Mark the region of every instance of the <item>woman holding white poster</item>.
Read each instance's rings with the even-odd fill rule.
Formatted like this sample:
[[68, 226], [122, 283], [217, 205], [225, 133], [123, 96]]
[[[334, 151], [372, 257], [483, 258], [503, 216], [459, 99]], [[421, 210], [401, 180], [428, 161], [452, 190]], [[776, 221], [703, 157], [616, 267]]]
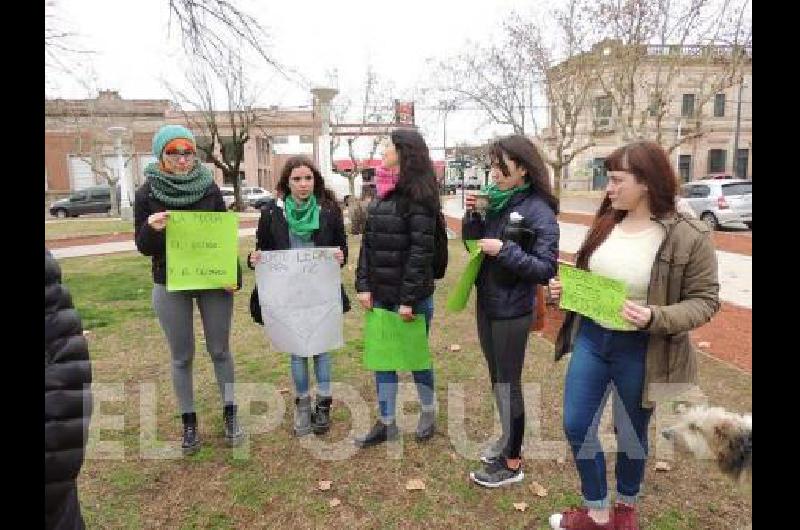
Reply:
[[234, 394], [234, 366], [229, 344], [233, 305], [233, 293], [241, 287], [241, 271], [237, 265], [238, 284], [222, 289], [167, 291], [166, 229], [169, 222], [169, 210], [226, 212], [220, 189], [214, 181], [210, 170], [197, 159], [195, 139], [191, 131], [180, 125], [165, 125], [153, 136], [152, 149], [158, 160], [145, 168], [146, 181], [136, 192], [134, 208], [135, 214], [135, 243], [141, 254], [152, 257], [153, 293], [153, 307], [167, 339], [172, 358], [172, 381], [182, 416], [183, 427], [182, 448], [185, 455], [199, 451], [200, 446], [194, 402], [192, 369], [194, 354], [193, 306], [195, 299], [202, 319], [206, 347], [211, 357], [223, 404], [224, 436], [229, 445], [238, 445], [244, 438], [238, 422]]
[[[577, 268], [625, 283], [627, 296], [620, 309], [621, 325], [601, 324], [569, 310], [556, 339], [555, 360], [572, 351], [566, 376], [564, 394], [564, 428], [581, 481], [584, 507], [568, 509], [549, 518], [552, 528], [609, 529], [613, 528], [638, 529], [636, 502], [643, 478], [648, 451], [648, 426], [655, 402], [667, 396], [667, 383], [676, 385], [675, 391], [685, 390], [687, 384], [696, 384], [696, 354], [687, 333], [709, 321], [719, 308], [716, 256], [708, 225], [676, 213], [677, 178], [664, 150], [657, 143], [642, 141], [619, 147], [604, 160], [609, 179], [604, 198], [576, 258]], [[613, 414], [618, 446], [616, 462], [616, 502], [612, 510], [607, 493], [605, 459], [597, 434], [599, 418], [609, 395], [613, 395]], [[563, 291], [560, 280], [550, 281], [551, 296], [559, 300]]]
[[[261, 251], [269, 251], [319, 247], [337, 247], [334, 256], [341, 267], [346, 263], [348, 249], [342, 213], [332, 192], [327, 188], [319, 170], [308, 157], [300, 155], [289, 158], [284, 165], [277, 185], [278, 199], [267, 203], [262, 209], [256, 234], [256, 250], [248, 255], [248, 264], [253, 269], [261, 257]], [[295, 388], [294, 432], [298, 437], [312, 433], [323, 434], [329, 430], [332, 399], [331, 386], [331, 356], [329, 352], [318, 352], [312, 355], [317, 383], [316, 401], [313, 412], [309, 390], [309, 375], [308, 357], [292, 353], [291, 358], [291, 373]], [[349, 310], [349, 303], [342, 289], [343, 311]]]

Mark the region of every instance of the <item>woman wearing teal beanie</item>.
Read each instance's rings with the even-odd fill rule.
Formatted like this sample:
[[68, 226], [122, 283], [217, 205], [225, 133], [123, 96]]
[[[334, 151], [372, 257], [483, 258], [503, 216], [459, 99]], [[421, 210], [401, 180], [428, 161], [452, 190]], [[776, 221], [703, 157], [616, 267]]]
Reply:
[[154, 310], [166, 336], [172, 359], [172, 378], [183, 421], [182, 447], [184, 454], [194, 453], [200, 448], [193, 394], [193, 378], [192, 365], [194, 354], [193, 305], [195, 300], [202, 319], [206, 348], [211, 357], [223, 404], [224, 435], [229, 445], [237, 445], [243, 440], [243, 433], [238, 423], [234, 394], [234, 368], [229, 343], [233, 306], [233, 293], [241, 287], [241, 269], [238, 285], [223, 289], [184, 291], [166, 291], [166, 245], [165, 228], [169, 221], [167, 210], [226, 211], [220, 189], [214, 181], [211, 171], [197, 159], [195, 139], [191, 131], [180, 125], [165, 125], [153, 136], [153, 154], [159, 159], [145, 167], [146, 182], [135, 193], [135, 241], [139, 252], [152, 258], [152, 272], [154, 284], [152, 296]]

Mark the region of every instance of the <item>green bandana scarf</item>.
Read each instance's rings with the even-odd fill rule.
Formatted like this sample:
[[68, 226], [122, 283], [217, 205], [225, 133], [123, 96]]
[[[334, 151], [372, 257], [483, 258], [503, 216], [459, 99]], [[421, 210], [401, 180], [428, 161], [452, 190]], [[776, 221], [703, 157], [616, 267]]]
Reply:
[[158, 162], [154, 162], [147, 165], [144, 172], [155, 198], [169, 207], [181, 207], [195, 203], [202, 198], [213, 181], [212, 172], [202, 163], [197, 162], [190, 172], [185, 175], [172, 174], [162, 171]]
[[490, 185], [484, 189], [484, 192], [488, 194], [489, 201], [488, 212], [492, 214], [497, 214], [505, 208], [508, 202], [514, 194], [528, 190], [530, 186], [529, 182], [524, 184], [507, 190], [499, 190], [495, 184]]
[[317, 202], [315, 195], [311, 194], [302, 206], [298, 206], [291, 194], [285, 198], [285, 206], [286, 218], [288, 225], [290, 231], [302, 239], [306, 241], [310, 240], [312, 233], [319, 228], [319, 216], [320, 208]]

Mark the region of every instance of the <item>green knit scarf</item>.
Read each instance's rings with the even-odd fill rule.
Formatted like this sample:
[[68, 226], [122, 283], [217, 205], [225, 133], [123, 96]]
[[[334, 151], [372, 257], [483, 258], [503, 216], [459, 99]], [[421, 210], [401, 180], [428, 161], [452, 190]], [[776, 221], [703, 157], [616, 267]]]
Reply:
[[287, 224], [290, 231], [302, 239], [306, 241], [310, 240], [311, 236], [319, 227], [319, 216], [320, 208], [317, 202], [315, 195], [311, 194], [307, 200], [301, 205], [297, 204], [291, 194], [285, 198], [285, 207]]
[[488, 212], [492, 214], [496, 214], [503, 210], [506, 206], [511, 197], [517, 193], [525, 191], [530, 188], [530, 183], [526, 183], [521, 186], [519, 186], [506, 190], [500, 190], [494, 183], [485, 188], [484, 192], [488, 194], [489, 201]]
[[180, 207], [195, 203], [202, 198], [213, 181], [212, 172], [200, 162], [196, 162], [193, 168], [185, 175], [174, 174], [163, 171], [157, 161], [147, 165], [144, 172], [155, 198], [169, 207]]

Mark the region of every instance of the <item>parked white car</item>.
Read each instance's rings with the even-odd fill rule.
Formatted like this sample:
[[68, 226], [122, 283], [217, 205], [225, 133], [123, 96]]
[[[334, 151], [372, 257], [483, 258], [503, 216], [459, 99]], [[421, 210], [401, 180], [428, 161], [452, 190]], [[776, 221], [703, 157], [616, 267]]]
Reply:
[[706, 179], [686, 183], [682, 185], [679, 206], [689, 208], [714, 231], [722, 226], [743, 224], [752, 229], [752, 181], [739, 179]]
[[235, 201], [234, 188], [231, 186], [219, 186], [222, 194], [226, 209], [231, 209], [233, 206]]
[[254, 208], [259, 209], [265, 202], [273, 197], [271, 193], [260, 187], [243, 187], [241, 191], [243, 202], [247, 205]]

